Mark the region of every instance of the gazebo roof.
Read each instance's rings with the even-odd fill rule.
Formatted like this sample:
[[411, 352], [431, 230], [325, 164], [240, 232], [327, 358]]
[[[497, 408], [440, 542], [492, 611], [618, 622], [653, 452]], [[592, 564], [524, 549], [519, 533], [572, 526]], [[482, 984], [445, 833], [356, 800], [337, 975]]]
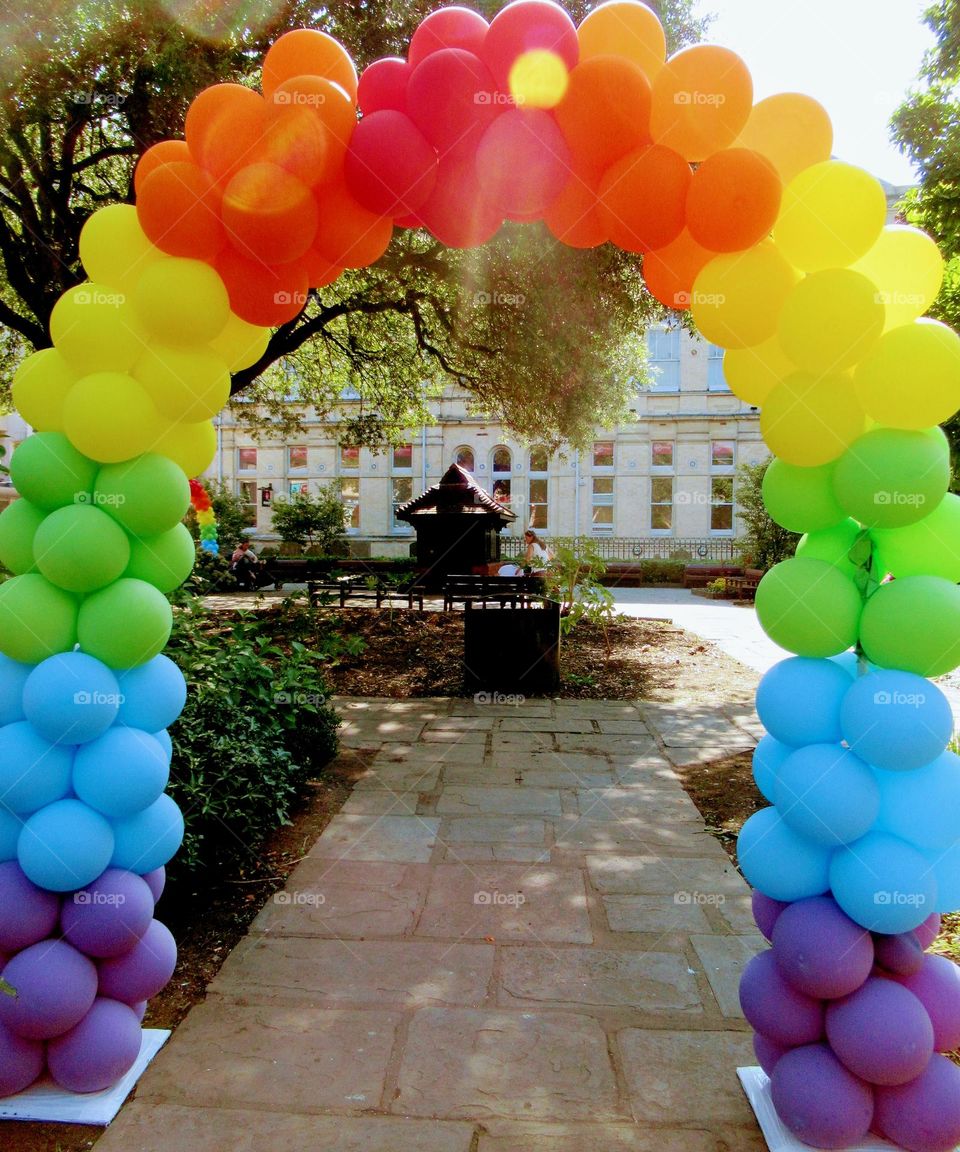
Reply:
[[516, 520], [516, 514], [498, 501], [478, 485], [468, 471], [453, 463], [438, 483], [427, 488], [422, 494], [400, 506], [396, 512], [397, 519], [410, 520], [417, 515], [468, 515], [500, 518], [504, 523]]

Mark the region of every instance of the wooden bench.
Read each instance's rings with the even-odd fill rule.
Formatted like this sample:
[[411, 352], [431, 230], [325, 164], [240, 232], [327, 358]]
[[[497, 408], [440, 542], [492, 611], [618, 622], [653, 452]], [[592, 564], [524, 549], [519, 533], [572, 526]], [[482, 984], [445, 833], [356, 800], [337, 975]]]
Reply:
[[733, 593], [735, 598], [740, 599], [753, 600], [760, 581], [765, 573], [760, 569], [746, 568], [742, 575], [726, 577], [726, 588], [729, 593]]
[[341, 608], [345, 607], [348, 599], [355, 600], [373, 601], [379, 610], [385, 602], [399, 601], [412, 610], [414, 603], [418, 604], [419, 610], [423, 611], [424, 590], [416, 585], [400, 587], [377, 581], [371, 588], [362, 576], [351, 576], [332, 581], [307, 581], [308, 600], [311, 606], [317, 606], [323, 593], [328, 593], [337, 597]]
[[499, 607], [525, 607], [543, 598], [545, 587], [542, 577], [532, 576], [455, 575], [447, 577], [444, 587], [444, 611], [451, 611], [457, 603], [462, 603], [467, 611], [476, 606], [484, 608], [489, 604], [495, 604]]
[[709, 566], [687, 566], [684, 571], [683, 586], [688, 589], [697, 588], [704, 588], [713, 581], [722, 578], [727, 579], [740, 577], [744, 576], [744, 569], [740, 566], [723, 565]]

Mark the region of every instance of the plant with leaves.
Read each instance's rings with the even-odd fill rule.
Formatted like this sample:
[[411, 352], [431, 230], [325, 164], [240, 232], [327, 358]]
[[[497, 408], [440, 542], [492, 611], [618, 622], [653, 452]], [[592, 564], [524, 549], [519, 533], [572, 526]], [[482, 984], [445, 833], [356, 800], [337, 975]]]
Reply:
[[545, 572], [548, 596], [561, 604], [561, 632], [568, 635], [581, 621], [588, 621], [602, 628], [607, 659], [611, 654], [608, 626], [616, 614], [613, 593], [600, 582], [607, 571], [605, 562], [589, 541], [581, 541], [577, 550], [559, 545]]
[[744, 563], [752, 567], [765, 570], [779, 562], [793, 556], [800, 536], [781, 527], [770, 517], [763, 500], [762, 490], [763, 478], [772, 460], [770, 456], [764, 461], [754, 464], [745, 462], [738, 468], [735, 486], [739, 517], [745, 529], [737, 544]]
[[289, 498], [279, 497], [273, 503], [273, 527], [285, 543], [291, 543], [324, 554], [330, 554], [336, 545], [344, 536], [346, 517], [346, 509], [334, 484], [318, 486], [316, 495], [302, 491]]

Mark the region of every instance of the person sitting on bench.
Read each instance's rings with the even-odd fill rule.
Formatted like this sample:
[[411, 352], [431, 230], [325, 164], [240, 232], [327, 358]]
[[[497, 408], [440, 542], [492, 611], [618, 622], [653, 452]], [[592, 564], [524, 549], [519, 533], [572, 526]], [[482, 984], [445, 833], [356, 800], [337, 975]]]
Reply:
[[262, 563], [252, 549], [250, 540], [244, 539], [231, 556], [230, 570], [242, 590], [255, 590], [258, 585], [258, 572]]

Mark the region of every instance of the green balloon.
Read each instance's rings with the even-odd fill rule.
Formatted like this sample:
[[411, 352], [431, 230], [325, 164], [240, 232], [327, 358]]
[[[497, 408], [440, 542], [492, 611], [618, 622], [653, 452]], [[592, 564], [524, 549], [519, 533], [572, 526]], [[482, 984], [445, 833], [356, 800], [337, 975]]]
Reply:
[[77, 451], [64, 434], [53, 432], [42, 432], [30, 436], [17, 447], [11, 459], [10, 472], [12, 483], [20, 494], [48, 512], [73, 503], [89, 502], [97, 472], [98, 465]]
[[794, 558], [775, 565], [761, 580], [756, 593], [756, 611], [761, 626], [773, 641], [789, 651], [802, 656], [825, 657], [844, 652], [855, 643], [862, 606], [860, 594], [851, 580], [835, 567], [821, 560]]
[[869, 660], [880, 667], [902, 669], [926, 677], [946, 675], [960, 664], [960, 586], [935, 576], [912, 576], [882, 585], [866, 602], [860, 628], [860, 642]]
[[49, 514], [37, 531], [34, 543], [34, 550], [39, 569], [51, 582], [69, 591], [85, 593], [94, 591], [111, 583], [122, 575], [129, 561], [130, 547], [128, 535], [111, 517], [93, 506], [80, 504], [61, 508]]
[[186, 526], [182, 522], [169, 531], [155, 536], [131, 539], [130, 560], [124, 576], [143, 580], [165, 593], [173, 591], [190, 575], [196, 559], [196, 545]]
[[763, 500], [772, 519], [782, 527], [794, 532], [812, 532], [831, 527], [844, 519], [845, 515], [833, 492], [833, 463], [815, 467], [799, 467], [774, 458], [765, 472], [762, 487]]
[[960, 582], [960, 496], [948, 494], [930, 515], [915, 524], [897, 529], [875, 529], [870, 533], [875, 543], [878, 571], [900, 577], [926, 575], [937, 576], [955, 583]]
[[152, 536], [170, 530], [183, 519], [190, 502], [189, 481], [182, 469], [167, 457], [154, 454], [146, 454], [122, 463], [105, 465], [101, 468], [96, 480], [95, 501], [97, 506], [107, 512], [135, 536]]
[[940, 428], [917, 431], [877, 427], [856, 440], [837, 462], [834, 477], [834, 490], [840, 504], [849, 515], [868, 527], [899, 528], [919, 521], [931, 514], [947, 493], [950, 481], [950, 456], [948, 440]]
[[114, 669], [126, 669], [145, 663], [160, 653], [167, 643], [172, 625], [172, 612], [169, 602], [155, 587], [141, 580], [122, 578], [87, 597], [80, 606], [77, 634], [81, 649]]
[[863, 532], [862, 525], [848, 518], [839, 524], [816, 532], [805, 534], [797, 545], [796, 556], [805, 559], [821, 560], [837, 568], [851, 579], [857, 571], [859, 567], [850, 560], [848, 555], [851, 549]]
[[14, 660], [28, 664], [36, 664], [57, 653], [70, 651], [76, 643], [78, 603], [75, 597], [55, 586], [40, 574], [25, 574], [13, 577], [0, 585], [0, 651]]
[[34, 539], [37, 529], [44, 518], [45, 512], [26, 499], [20, 498], [11, 503], [0, 515], [0, 562], [10, 573], [23, 574], [36, 571], [37, 567], [34, 552]]

